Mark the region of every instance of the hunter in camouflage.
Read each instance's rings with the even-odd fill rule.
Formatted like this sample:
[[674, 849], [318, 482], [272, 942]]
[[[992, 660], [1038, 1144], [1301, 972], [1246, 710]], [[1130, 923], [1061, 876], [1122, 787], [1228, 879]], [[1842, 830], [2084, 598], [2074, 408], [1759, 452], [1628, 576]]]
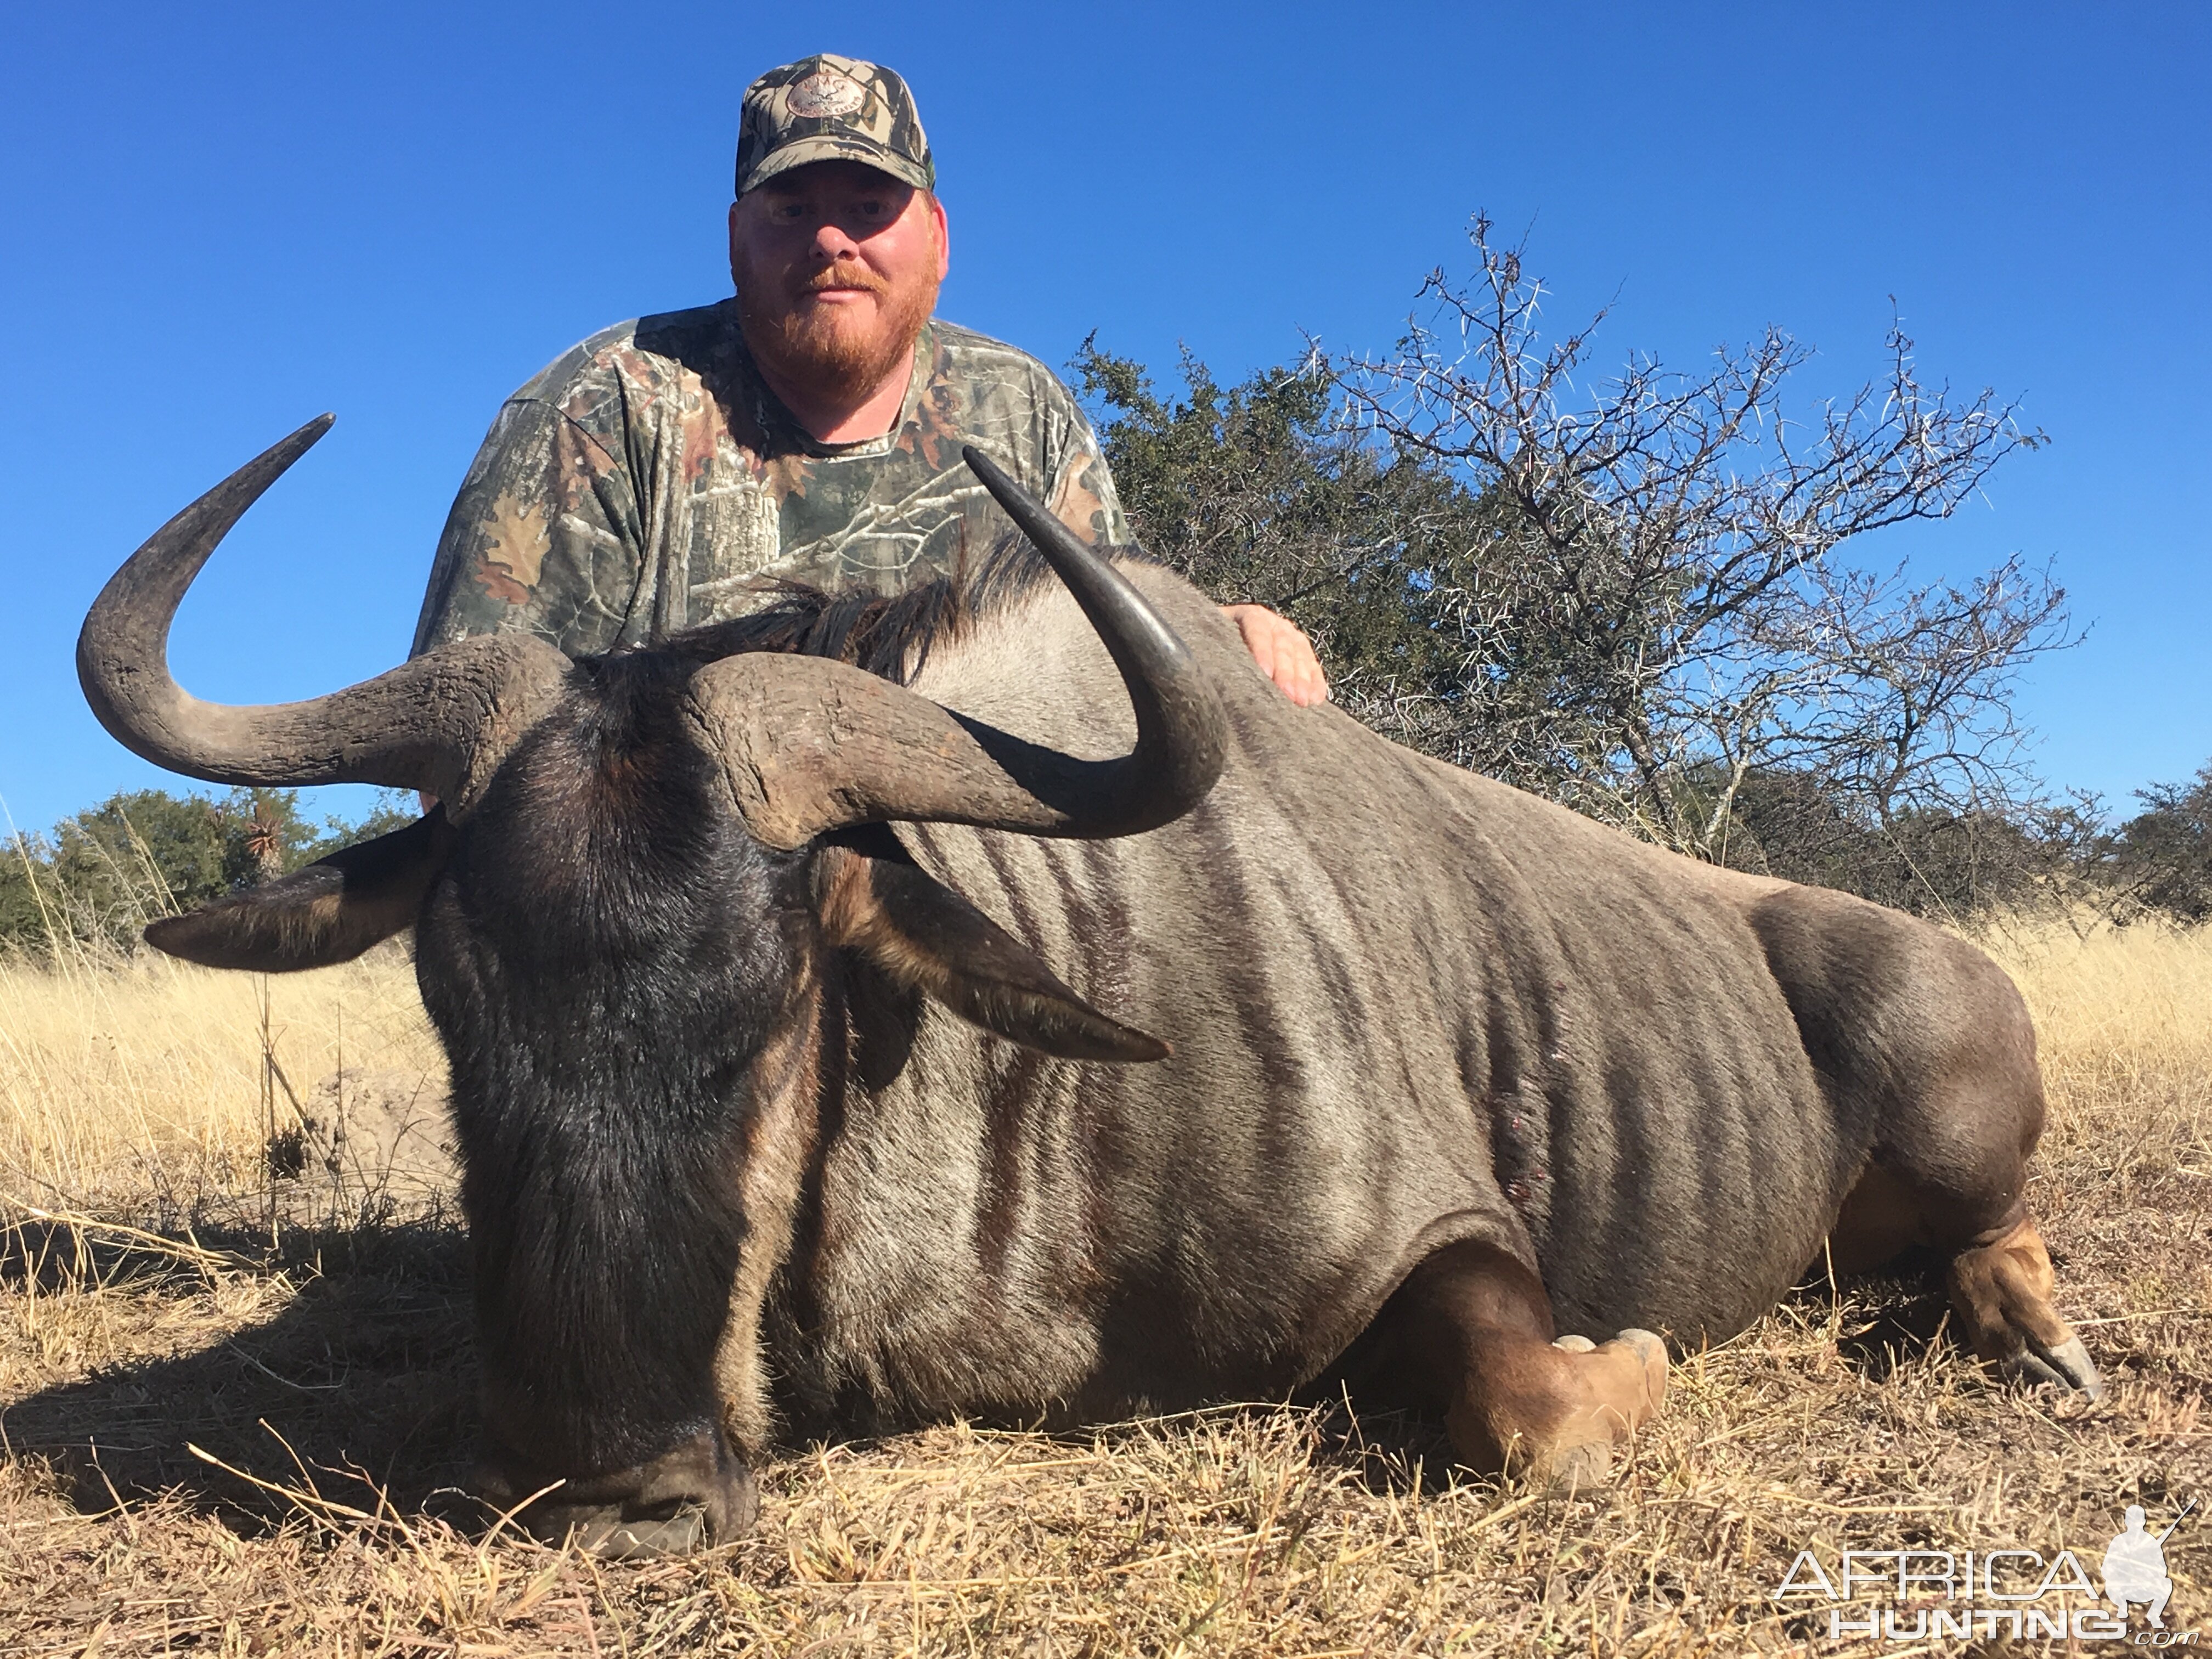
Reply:
[[505, 405], [461, 490], [441, 544], [415, 653], [465, 635], [520, 629], [539, 635], [572, 657], [646, 643], [689, 625], [738, 615], [771, 596], [760, 578], [793, 579], [826, 588], [894, 592], [981, 556], [1010, 526], [960, 458], [963, 442], [974, 442], [1048, 501], [1064, 521], [1093, 541], [1124, 545], [1130, 539], [1089, 427], [1065, 388], [1035, 359], [969, 331], [933, 321], [918, 339], [908, 402], [894, 433], [853, 445], [822, 445], [803, 431], [760, 381], [727, 301], [623, 325], [572, 349]]
[[[416, 655], [463, 636], [516, 630], [535, 634], [572, 657], [648, 644], [679, 629], [757, 609], [786, 580], [836, 591], [896, 592], [978, 558], [1012, 528], [960, 458], [972, 442], [1095, 545], [1127, 546], [1132, 540], [1095, 435], [1068, 390], [1034, 357], [930, 315], [946, 262], [944, 214], [933, 192], [936, 168], [908, 88], [889, 69], [823, 53], [763, 75], [744, 98], [731, 229], [734, 299], [619, 325], [565, 353], [506, 403], [465, 480], [441, 537], [413, 648]], [[1258, 663], [1301, 703], [1326, 695], [1310, 645], [1293, 626], [1255, 606], [1231, 608]]]

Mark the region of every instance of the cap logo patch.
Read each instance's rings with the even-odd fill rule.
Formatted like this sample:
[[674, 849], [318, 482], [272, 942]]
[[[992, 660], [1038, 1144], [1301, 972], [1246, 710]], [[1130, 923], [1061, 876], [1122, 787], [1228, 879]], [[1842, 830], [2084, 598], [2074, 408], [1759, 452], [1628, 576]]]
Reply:
[[849, 77], [827, 70], [821, 70], [791, 86], [787, 107], [793, 117], [812, 119], [844, 116], [860, 109], [866, 97], [861, 87]]

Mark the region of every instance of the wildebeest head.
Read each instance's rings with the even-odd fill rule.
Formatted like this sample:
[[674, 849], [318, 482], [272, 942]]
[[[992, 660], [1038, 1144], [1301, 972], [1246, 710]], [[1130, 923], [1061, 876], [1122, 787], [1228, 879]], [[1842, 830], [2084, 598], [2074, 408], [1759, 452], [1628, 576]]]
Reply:
[[77, 658], [93, 709], [125, 745], [169, 769], [216, 782], [280, 787], [353, 781], [431, 791], [445, 804], [412, 826], [147, 933], [163, 951], [215, 966], [276, 971], [337, 963], [414, 924], [418, 981], [449, 1058], [474, 1260], [487, 1420], [483, 1489], [504, 1509], [555, 1486], [526, 1516], [543, 1534], [579, 1526], [609, 1546], [671, 1547], [742, 1531], [754, 1511], [751, 1480], [722, 1431], [716, 1365], [732, 1291], [757, 1223], [746, 1198], [762, 1167], [804, 1155], [778, 1138], [805, 1137], [823, 1048], [821, 981], [839, 951], [1004, 1037], [1072, 1059], [1158, 1060], [1164, 1046], [1086, 1005], [1027, 949], [906, 859], [884, 824], [949, 821], [1063, 837], [1130, 835], [1171, 820], [1205, 796], [1222, 765], [1224, 716], [1183, 646], [1123, 579], [972, 449], [969, 462], [1072, 590], [1123, 673], [1139, 732], [1130, 755], [1083, 762], [956, 716], [889, 680], [818, 656], [716, 653], [711, 632], [657, 648], [574, 661], [536, 638], [506, 635], [453, 642], [374, 679], [301, 704], [243, 708], [203, 704], [176, 686], [165, 665], [168, 626], [185, 588], [236, 518], [327, 428], [326, 416], [268, 451], [164, 526], [112, 578], [87, 617]]

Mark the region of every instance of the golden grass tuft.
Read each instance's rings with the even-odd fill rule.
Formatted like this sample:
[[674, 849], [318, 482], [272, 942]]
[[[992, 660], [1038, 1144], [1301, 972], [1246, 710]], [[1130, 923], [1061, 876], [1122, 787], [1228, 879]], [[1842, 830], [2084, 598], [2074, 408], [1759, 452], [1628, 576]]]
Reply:
[[[268, 1134], [298, 1124], [288, 1090], [305, 1097], [317, 1080], [336, 1071], [410, 1070], [441, 1080], [445, 1068], [403, 955], [390, 947], [346, 966], [278, 979], [206, 971], [148, 951], [125, 960], [78, 951], [56, 963], [0, 956], [0, 1191], [32, 1201], [42, 1192], [64, 1203], [166, 1204], [180, 1214], [260, 1190]], [[273, 1127], [264, 1106], [264, 1038], [277, 1061]]]
[[[1941, 1339], [1942, 1297], [1913, 1282], [1802, 1293], [1736, 1340], [1677, 1367], [1670, 1403], [1618, 1492], [1573, 1502], [1451, 1476], [1428, 1426], [1255, 1405], [1052, 1437], [948, 1425], [896, 1438], [800, 1448], [766, 1471], [757, 1535], [701, 1559], [619, 1566], [480, 1530], [480, 1515], [456, 1495], [473, 1431], [462, 1240], [438, 1212], [281, 1203], [266, 1170], [262, 1016], [253, 981], [151, 962], [0, 970], [0, 1659], [19, 1655], [1199, 1654], [1938, 1652], [1957, 1643], [1829, 1641], [1816, 1604], [1770, 1599], [1796, 1552], [2074, 1547], [2092, 1572], [2126, 1502], [2142, 1502], [2159, 1526], [2212, 1474], [2202, 1412], [2212, 1363], [2212, 935], [2040, 923], [1992, 928], [1985, 942], [2021, 982], [2039, 1019], [2053, 1111], [2032, 1196], [2060, 1263], [2061, 1297], [2113, 1387], [2100, 1407], [1993, 1389]], [[271, 982], [268, 1043], [295, 1091], [341, 1067], [438, 1073], [404, 959], [390, 951], [350, 968]], [[2169, 1540], [2172, 1628], [2212, 1630], [2202, 1507]]]

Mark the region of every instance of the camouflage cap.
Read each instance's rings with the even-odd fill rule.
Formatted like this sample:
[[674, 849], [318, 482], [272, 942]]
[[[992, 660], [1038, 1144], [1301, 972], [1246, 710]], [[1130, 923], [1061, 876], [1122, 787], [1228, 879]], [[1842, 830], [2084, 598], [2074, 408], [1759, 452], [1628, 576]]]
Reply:
[[736, 191], [740, 196], [779, 173], [809, 163], [830, 159], [856, 160], [923, 190], [935, 186], [934, 163], [909, 90], [896, 72], [872, 64], [823, 52], [771, 70], [757, 79], [744, 94], [736, 163]]

